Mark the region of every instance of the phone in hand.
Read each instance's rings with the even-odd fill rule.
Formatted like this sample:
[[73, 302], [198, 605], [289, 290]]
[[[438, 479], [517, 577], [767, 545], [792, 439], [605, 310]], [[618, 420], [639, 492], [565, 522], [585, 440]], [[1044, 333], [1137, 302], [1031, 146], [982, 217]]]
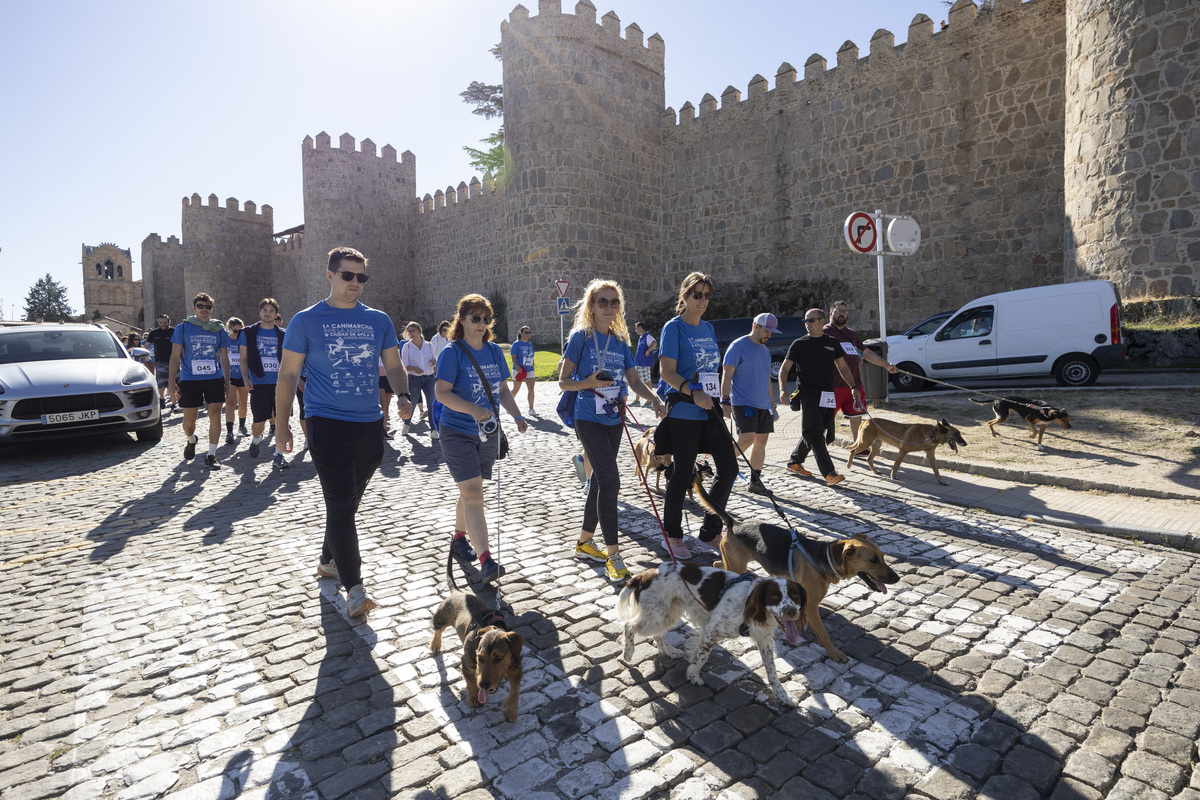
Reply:
[[595, 377], [600, 380], [606, 381], [610, 381], [610, 382], [614, 380], [613, 376], [609, 372], [602, 370], [596, 373]]

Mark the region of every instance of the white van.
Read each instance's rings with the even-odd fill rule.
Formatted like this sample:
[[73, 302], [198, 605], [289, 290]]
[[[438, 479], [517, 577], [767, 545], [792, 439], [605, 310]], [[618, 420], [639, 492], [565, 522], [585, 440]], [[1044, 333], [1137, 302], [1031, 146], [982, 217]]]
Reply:
[[[984, 296], [965, 305], [929, 333], [914, 328], [905, 334], [888, 337], [888, 360], [910, 373], [939, 379], [1053, 375], [1061, 386], [1086, 386], [1096, 382], [1100, 371], [1124, 364], [1126, 356], [1121, 333], [1120, 300], [1115, 286], [1109, 281], [1086, 281], [1025, 289]], [[915, 391], [926, 387], [927, 381], [898, 373], [890, 377], [898, 391]]]

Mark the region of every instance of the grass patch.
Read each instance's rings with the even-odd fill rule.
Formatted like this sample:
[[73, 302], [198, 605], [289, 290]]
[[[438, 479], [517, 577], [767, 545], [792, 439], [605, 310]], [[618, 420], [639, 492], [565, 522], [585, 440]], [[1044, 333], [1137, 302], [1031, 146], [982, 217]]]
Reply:
[[[536, 381], [558, 381], [558, 365], [561, 358], [561, 354], [551, 349], [546, 350], [535, 348], [534, 370]], [[499, 344], [506, 356], [510, 354], [510, 344]], [[515, 373], [510, 357], [509, 365]]]
[[53, 763], [57, 759], [79, 746], [78, 744], [60, 744], [53, 750], [49, 756], [50, 763]]

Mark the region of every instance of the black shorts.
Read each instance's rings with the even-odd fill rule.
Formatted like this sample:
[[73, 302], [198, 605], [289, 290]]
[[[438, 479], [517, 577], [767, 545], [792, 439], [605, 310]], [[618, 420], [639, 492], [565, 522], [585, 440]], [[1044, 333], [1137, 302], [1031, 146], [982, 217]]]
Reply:
[[254, 386], [250, 392], [250, 406], [254, 423], [265, 422], [274, 416], [276, 401], [276, 383], [261, 383]]
[[734, 405], [732, 414], [738, 434], [768, 434], [774, 431], [774, 421], [770, 410], [759, 409], [750, 406]]
[[222, 404], [225, 399], [225, 379], [221, 377], [207, 379], [178, 381], [179, 397], [179, 407], [184, 408], [198, 408], [202, 405]]
[[389, 394], [394, 394], [391, 386], [387, 376], [379, 376], [379, 380], [378, 384], [379, 388]]
[[306, 420], [304, 401], [304, 394], [302, 390], [297, 390], [297, 396], [299, 407], [299, 420], [303, 421]]
[[244, 388], [245, 386], [244, 378], [231, 378], [230, 381], [231, 385], [238, 388]]

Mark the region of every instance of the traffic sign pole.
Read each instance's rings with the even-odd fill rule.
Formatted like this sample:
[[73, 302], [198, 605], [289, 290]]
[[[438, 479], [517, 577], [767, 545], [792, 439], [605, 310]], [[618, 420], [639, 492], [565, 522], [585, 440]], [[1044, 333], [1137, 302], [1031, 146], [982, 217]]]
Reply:
[[[884, 256], [882, 243], [879, 243], [877, 258], [878, 292], [880, 331], [880, 340], [886, 344], [886, 321], [884, 279]], [[875, 222], [876, 232], [882, 230], [883, 216], [882, 210], [876, 209], [875, 214]]]

